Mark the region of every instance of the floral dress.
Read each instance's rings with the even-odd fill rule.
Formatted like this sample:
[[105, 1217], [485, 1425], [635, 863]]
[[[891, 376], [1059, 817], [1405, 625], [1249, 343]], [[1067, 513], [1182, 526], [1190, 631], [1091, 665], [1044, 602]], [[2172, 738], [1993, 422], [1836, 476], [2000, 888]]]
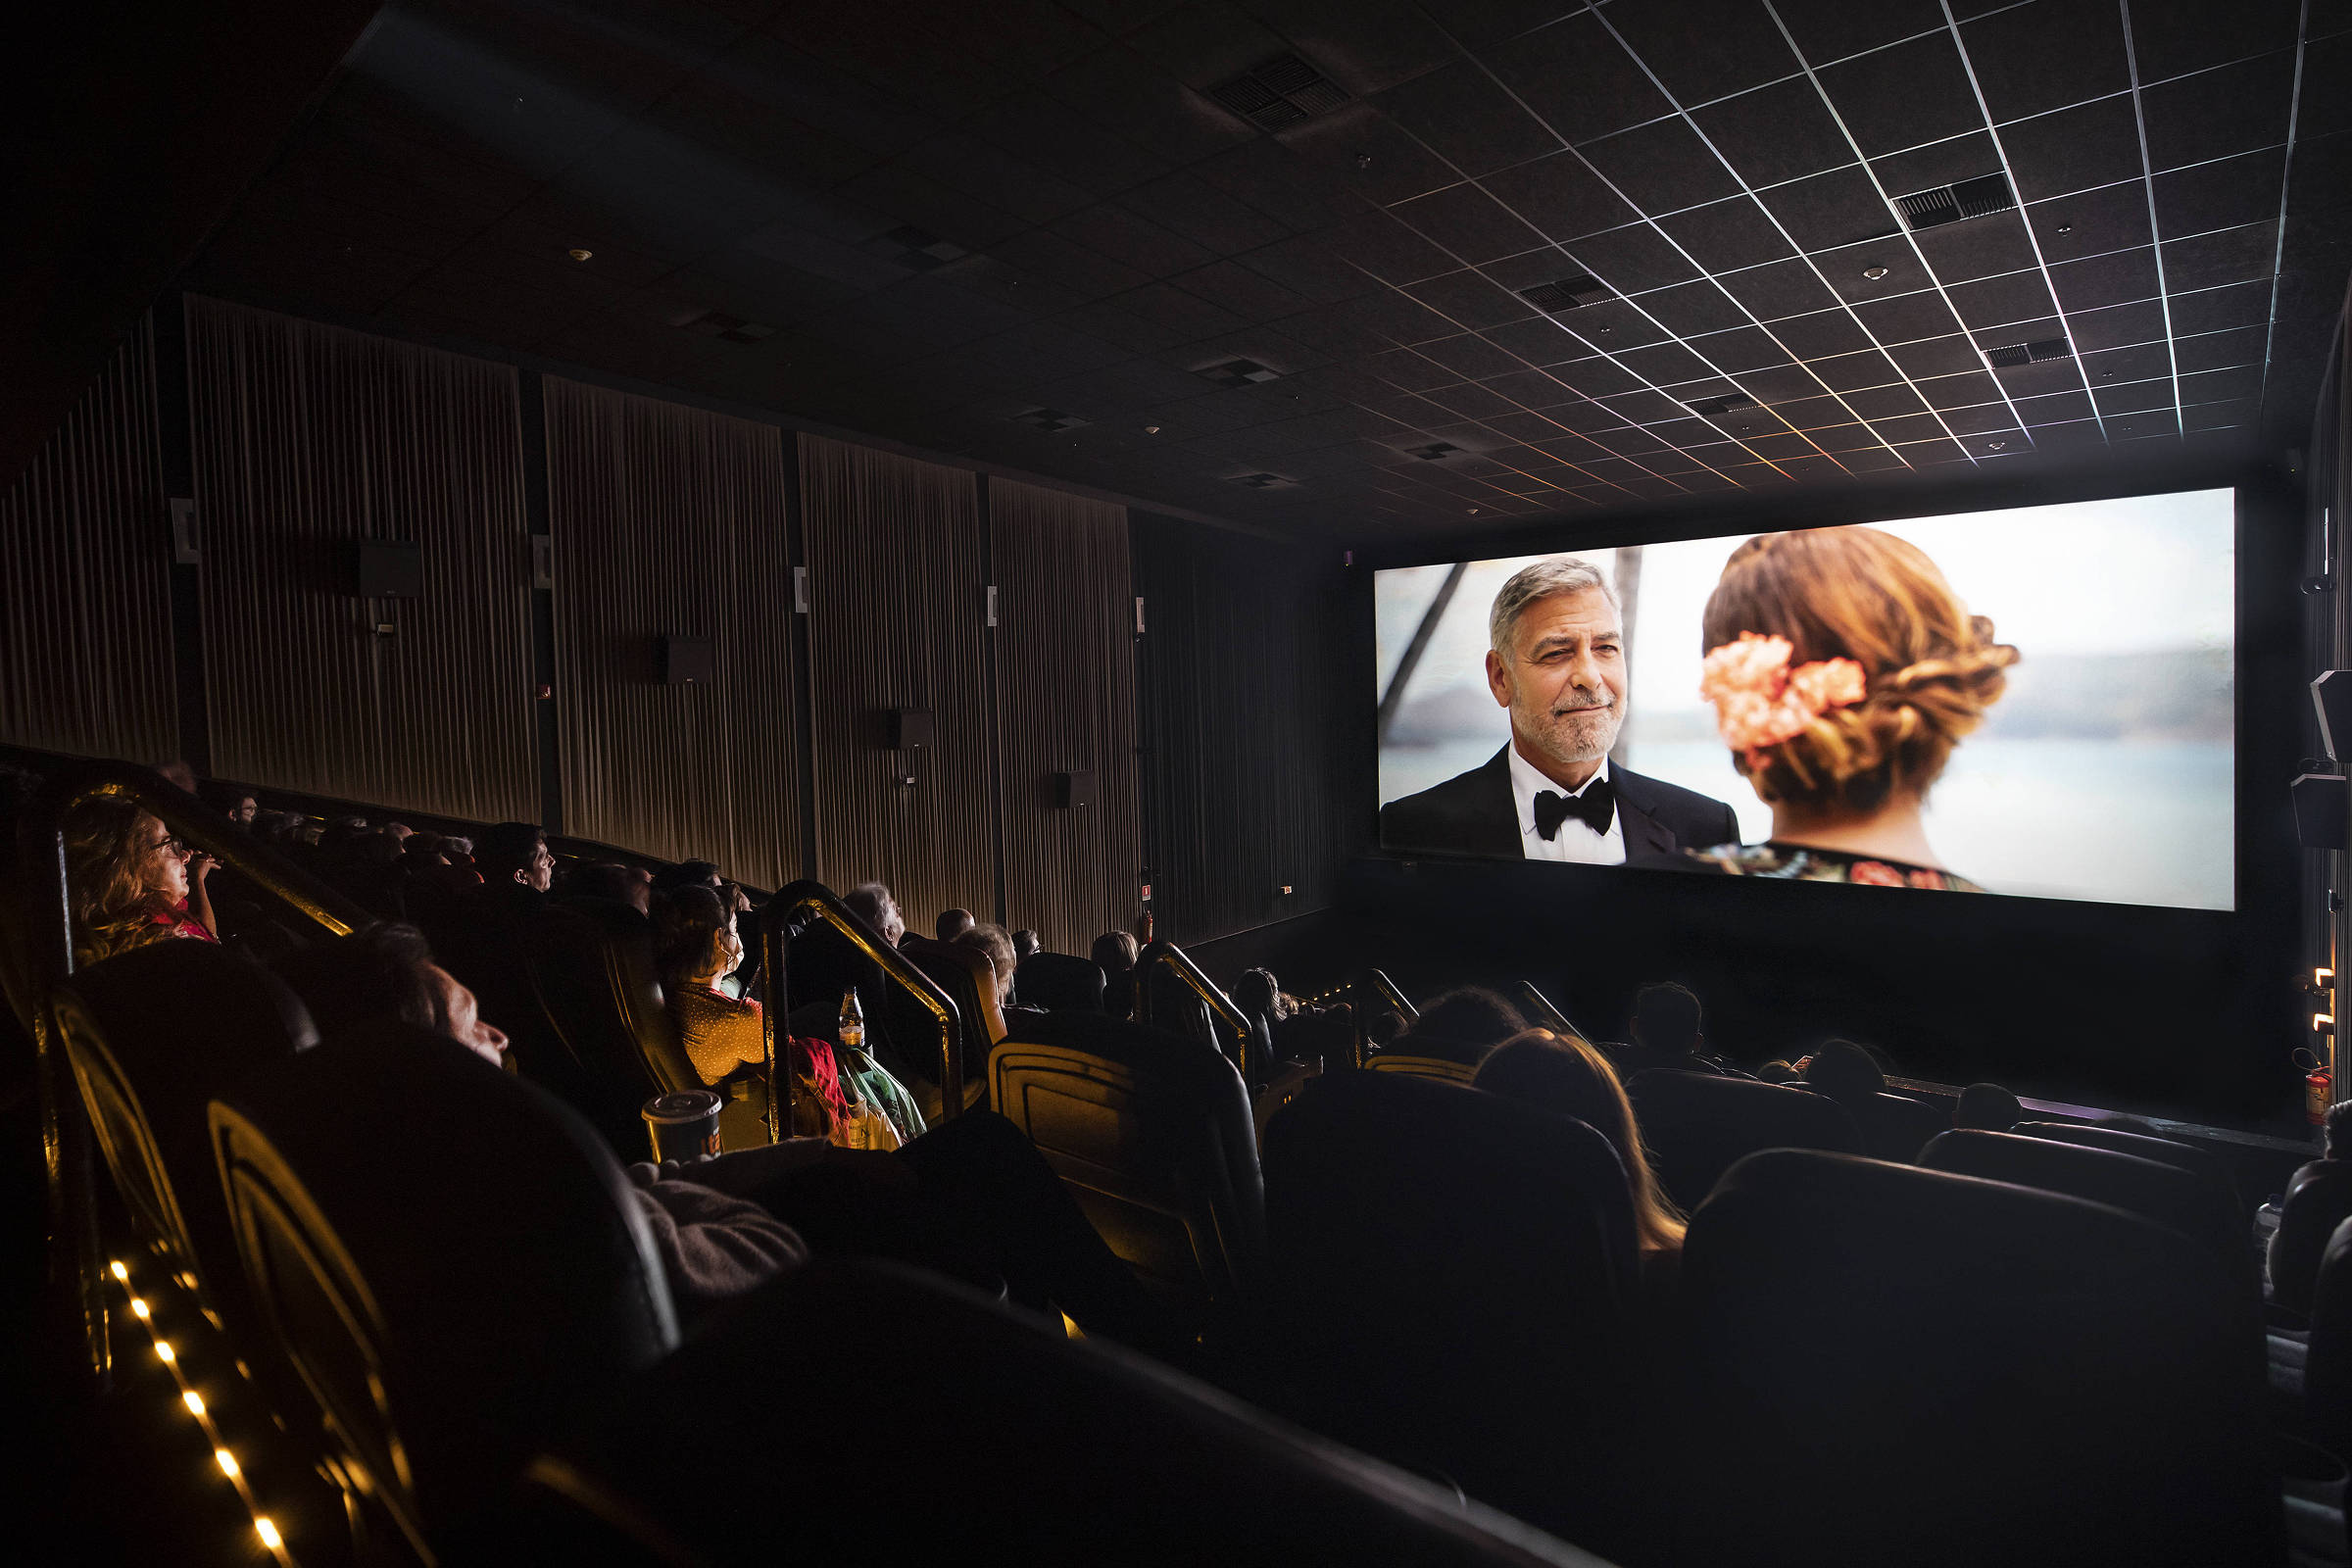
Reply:
[[1769, 842], [1756, 845], [1731, 845], [1684, 851], [1691, 869], [1768, 879], [1833, 882], [1943, 891], [1985, 892], [1982, 886], [1951, 872], [1895, 860], [1799, 845]]

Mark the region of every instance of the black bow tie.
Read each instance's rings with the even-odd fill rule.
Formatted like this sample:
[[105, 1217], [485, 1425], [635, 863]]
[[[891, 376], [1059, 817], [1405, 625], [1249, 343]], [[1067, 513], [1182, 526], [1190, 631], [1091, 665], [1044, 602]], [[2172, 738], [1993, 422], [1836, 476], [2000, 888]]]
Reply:
[[1534, 818], [1538, 834], [1546, 842], [1553, 841], [1562, 822], [1572, 817], [1582, 821], [1597, 835], [1606, 835], [1615, 814], [1614, 791], [1610, 779], [1601, 777], [1591, 780], [1579, 795], [1570, 796], [1549, 790], [1539, 791], [1534, 800]]

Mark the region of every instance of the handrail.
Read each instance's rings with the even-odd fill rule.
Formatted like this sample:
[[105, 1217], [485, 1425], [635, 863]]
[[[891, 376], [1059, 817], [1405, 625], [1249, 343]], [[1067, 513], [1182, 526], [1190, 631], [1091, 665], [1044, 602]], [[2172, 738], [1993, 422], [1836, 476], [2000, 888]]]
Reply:
[[65, 830], [72, 811], [84, 802], [109, 796], [125, 798], [158, 818], [181, 842], [214, 858], [331, 935], [349, 934], [368, 918], [339, 894], [236, 829], [195, 798], [149, 769], [119, 761], [83, 761], [49, 770], [18, 825], [17, 871], [31, 987], [30, 1003], [53, 1280], [72, 1281], [93, 1371], [103, 1387], [111, 1376], [105, 1287], [101, 1261], [89, 1130], [70, 1112], [61, 1046], [48, 1001], [55, 986], [75, 971], [72, 890]]
[[1562, 1032], [1590, 1043], [1591, 1037], [1578, 1027], [1532, 981], [1522, 980], [1520, 984], [1521, 994], [1532, 1005], [1544, 1026], [1558, 1032]]
[[1366, 977], [1375, 988], [1405, 1020], [1408, 1026], [1418, 1021], [1420, 1016], [1419, 1009], [1410, 1000], [1381, 968], [1375, 966], [1367, 969]]
[[788, 1052], [778, 1052], [779, 1030], [789, 1039], [788, 1008], [788, 954], [793, 916], [814, 913], [881, 968], [886, 978], [911, 994], [932, 1013], [940, 1028], [942, 1102], [938, 1120], [950, 1119], [963, 1109], [959, 1009], [947, 993], [855, 915], [827, 886], [805, 878], [785, 886], [762, 907], [762, 1026], [770, 1142], [779, 1142], [790, 1123], [792, 1085]]
[[1155, 963], [1166, 968], [1206, 1005], [1213, 1019], [1232, 1033], [1236, 1045], [1231, 1056], [1244, 1081], [1254, 1086], [1264, 1063], [1258, 1062], [1253, 1022], [1180, 948], [1169, 942], [1153, 942], [1146, 946], [1137, 959], [1136, 1001], [1138, 1021], [1152, 1023], [1147, 971]]

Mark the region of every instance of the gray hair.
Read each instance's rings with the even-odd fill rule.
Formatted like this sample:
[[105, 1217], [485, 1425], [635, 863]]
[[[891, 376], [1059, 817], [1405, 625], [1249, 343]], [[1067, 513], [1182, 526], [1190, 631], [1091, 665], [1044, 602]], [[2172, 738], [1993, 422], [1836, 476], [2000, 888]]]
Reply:
[[895, 900], [889, 889], [882, 883], [869, 881], [856, 886], [843, 896], [843, 904], [855, 914], [878, 933], [884, 933], [891, 916], [899, 912]]
[[1490, 646], [1497, 653], [1509, 654], [1519, 616], [1536, 602], [1558, 595], [1598, 589], [1621, 615], [1622, 607], [1607, 574], [1593, 564], [1576, 556], [1560, 556], [1541, 560], [1522, 568], [1506, 581], [1494, 601], [1490, 616]]

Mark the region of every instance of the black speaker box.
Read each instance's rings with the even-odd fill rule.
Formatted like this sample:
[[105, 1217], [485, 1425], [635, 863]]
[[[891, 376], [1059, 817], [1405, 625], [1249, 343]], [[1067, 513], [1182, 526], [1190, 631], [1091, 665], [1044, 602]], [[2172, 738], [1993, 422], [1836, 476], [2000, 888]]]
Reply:
[[671, 635], [662, 638], [663, 682], [672, 685], [711, 682], [715, 676], [715, 644], [713, 639]]
[[934, 711], [929, 710], [899, 709], [890, 710], [889, 748], [896, 751], [929, 748], [934, 744]]
[[2290, 788], [2298, 841], [2304, 849], [2343, 850], [2348, 848], [2348, 814], [2352, 814], [2352, 795], [2348, 795], [2346, 778], [2340, 775], [2304, 773], [2294, 779]]
[[412, 541], [370, 541], [358, 542], [354, 554], [357, 596], [364, 598], [421, 598], [424, 589], [421, 545]]
[[1090, 808], [1095, 804], [1096, 775], [1093, 770], [1064, 771], [1054, 774], [1056, 806], [1067, 808]]

